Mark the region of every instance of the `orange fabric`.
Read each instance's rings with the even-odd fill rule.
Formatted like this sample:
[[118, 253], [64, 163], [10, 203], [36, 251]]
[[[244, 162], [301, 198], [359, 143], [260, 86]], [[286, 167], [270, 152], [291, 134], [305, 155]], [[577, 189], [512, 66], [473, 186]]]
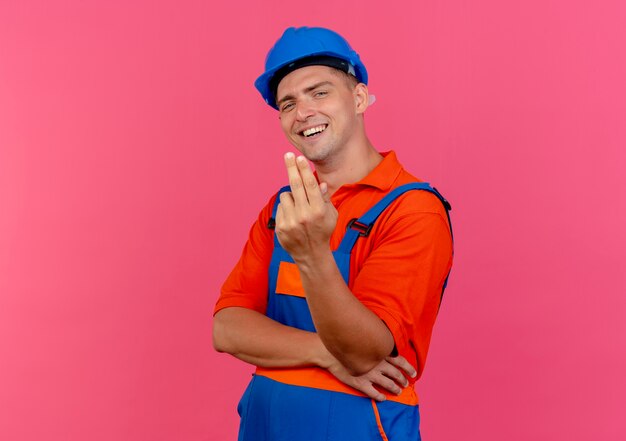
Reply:
[[[256, 374], [261, 375], [282, 383], [291, 385], [308, 387], [345, 393], [358, 396], [366, 397], [366, 395], [338, 381], [334, 376], [324, 369], [312, 367], [281, 369], [274, 369], [257, 367]], [[410, 385], [403, 389], [400, 395], [395, 395], [386, 391], [379, 389], [387, 398], [388, 400], [409, 405], [418, 405], [418, 397], [412, 385]]]
[[[359, 238], [352, 252], [349, 288], [360, 301], [383, 320], [392, 333], [398, 352], [417, 368], [418, 378], [422, 373], [438, 308], [443, 284], [452, 263], [452, 243], [445, 209], [435, 195], [424, 191], [410, 191], [398, 198], [378, 218], [369, 236]], [[214, 312], [230, 306], [242, 306], [264, 313], [267, 305], [268, 269], [273, 247], [273, 231], [267, 228], [275, 196], [273, 196], [261, 212], [251, 231], [241, 257], [225, 282]], [[359, 182], [342, 186], [332, 196], [332, 202], [338, 211], [338, 221], [330, 243], [333, 250], [339, 245], [349, 221], [362, 215], [392, 189], [406, 183], [420, 181], [403, 169], [393, 152], [389, 152], [375, 169]]]
[[276, 289], [277, 294], [297, 296], [298, 297], [306, 298], [306, 294], [302, 285], [299, 270], [296, 264], [289, 262], [282, 261], [280, 264], [278, 274]]
[[381, 422], [380, 415], [378, 409], [374, 400], [372, 400], [372, 405], [376, 420], [380, 435], [383, 440], [384, 441], [388, 441], [388, 437], [387, 437]]

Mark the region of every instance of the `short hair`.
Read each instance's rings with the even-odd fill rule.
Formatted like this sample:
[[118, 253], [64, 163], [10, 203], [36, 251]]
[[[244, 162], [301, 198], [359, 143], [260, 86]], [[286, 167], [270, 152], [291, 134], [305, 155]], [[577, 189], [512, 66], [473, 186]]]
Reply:
[[353, 75], [342, 70], [334, 68], [331, 68], [333, 74], [343, 79], [349, 89], [354, 89], [359, 83], [358, 79]]

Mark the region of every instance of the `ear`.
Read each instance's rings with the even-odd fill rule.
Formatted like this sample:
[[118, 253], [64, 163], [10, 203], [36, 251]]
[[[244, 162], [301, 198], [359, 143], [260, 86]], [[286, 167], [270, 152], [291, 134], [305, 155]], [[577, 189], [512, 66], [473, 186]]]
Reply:
[[360, 83], [355, 86], [354, 91], [354, 95], [356, 110], [357, 114], [361, 114], [364, 113], [368, 106], [368, 99], [369, 95], [367, 85]]

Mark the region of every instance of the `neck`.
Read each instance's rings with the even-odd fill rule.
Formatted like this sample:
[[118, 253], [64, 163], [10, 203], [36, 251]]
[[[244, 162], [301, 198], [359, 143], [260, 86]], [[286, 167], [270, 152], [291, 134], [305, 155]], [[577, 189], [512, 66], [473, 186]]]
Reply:
[[382, 156], [374, 148], [367, 138], [358, 147], [350, 149], [345, 149], [340, 156], [334, 157], [330, 160], [321, 162], [315, 164], [317, 175], [320, 182], [326, 182], [331, 196], [341, 185], [351, 184], [359, 181], [369, 174], [382, 160]]

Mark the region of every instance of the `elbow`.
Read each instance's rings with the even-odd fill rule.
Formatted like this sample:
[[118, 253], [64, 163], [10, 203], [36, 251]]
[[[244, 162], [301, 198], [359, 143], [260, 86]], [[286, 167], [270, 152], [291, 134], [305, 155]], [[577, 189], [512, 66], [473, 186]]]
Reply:
[[218, 338], [216, 337], [215, 332], [214, 332], [212, 341], [214, 350], [220, 353], [222, 353], [226, 352], [225, 346], [224, 346], [222, 341]]
[[215, 351], [222, 353], [229, 353], [228, 341], [224, 324], [222, 320], [220, 320], [220, 316], [219, 311], [214, 317], [213, 323], [212, 338], [213, 347]]
[[219, 337], [214, 328], [213, 331], [212, 341], [214, 350], [221, 353], [226, 352], [225, 347], [222, 340]]

